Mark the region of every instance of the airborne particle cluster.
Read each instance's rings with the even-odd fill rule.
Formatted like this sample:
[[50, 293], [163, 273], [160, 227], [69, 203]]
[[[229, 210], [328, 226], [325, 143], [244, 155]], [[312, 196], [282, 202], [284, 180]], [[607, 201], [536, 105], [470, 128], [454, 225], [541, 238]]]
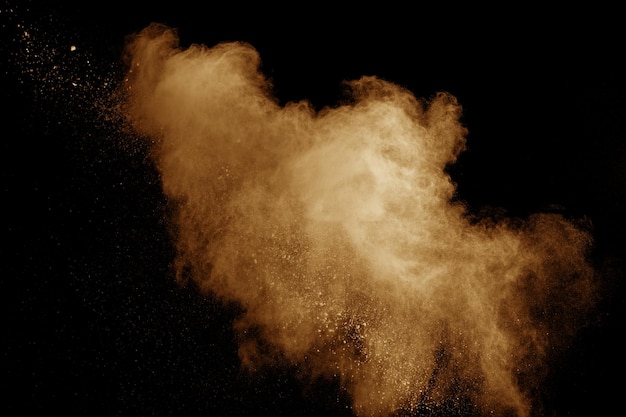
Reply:
[[373, 76], [347, 81], [347, 98], [344, 104], [316, 111], [305, 101], [280, 105], [272, 95], [272, 83], [259, 71], [260, 57], [251, 45], [241, 42], [220, 43], [211, 48], [197, 44], [183, 50], [174, 31], [155, 23], [133, 37], [128, 46], [128, 76], [120, 91], [125, 101], [120, 108], [134, 131], [149, 140], [165, 194], [175, 207], [171, 220], [176, 230], [177, 262], [182, 277], [194, 280], [202, 289], [220, 299], [240, 305], [244, 313], [234, 326], [240, 335], [240, 361], [250, 369], [285, 362], [298, 367], [303, 376], [339, 378], [352, 399], [354, 412], [365, 417], [470, 406], [485, 414], [528, 416], [536, 404], [532, 394], [543, 375], [547, 353], [565, 345], [594, 299], [594, 271], [586, 259], [592, 242], [585, 225], [554, 214], [537, 214], [525, 219], [471, 219], [462, 203], [453, 201], [455, 186], [445, 170], [465, 148], [466, 127], [460, 123], [461, 107], [455, 97], [442, 92], [428, 99], [417, 99], [406, 89]]

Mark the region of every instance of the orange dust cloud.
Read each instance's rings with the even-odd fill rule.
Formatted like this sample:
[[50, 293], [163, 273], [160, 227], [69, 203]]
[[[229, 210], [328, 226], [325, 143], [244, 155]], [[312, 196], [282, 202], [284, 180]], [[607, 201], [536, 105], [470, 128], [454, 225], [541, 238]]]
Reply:
[[594, 272], [586, 258], [592, 242], [585, 228], [554, 214], [537, 214], [525, 219], [478, 220], [469, 216], [463, 204], [452, 200], [456, 187], [444, 170], [465, 148], [466, 129], [460, 122], [462, 108], [454, 97], [443, 92], [426, 101], [399, 86], [372, 76], [347, 82], [350, 96], [346, 103], [317, 111], [306, 101], [278, 105], [268, 79], [259, 71], [260, 56], [250, 44], [235, 42], [181, 49], [176, 31], [155, 23], [132, 37], [127, 48], [129, 69], [123, 89], [125, 117], [138, 134], [150, 140], [165, 194], [177, 207], [171, 219], [176, 229], [177, 268], [191, 276], [206, 293], [241, 306], [243, 313], [234, 325], [240, 340], [239, 357], [249, 371], [282, 363], [297, 366], [303, 378], [338, 378], [351, 397], [354, 411], [358, 416], [385, 416], [471, 403], [478, 414], [531, 416], [539, 409], [535, 399], [550, 353], [568, 343], [592, 302]]

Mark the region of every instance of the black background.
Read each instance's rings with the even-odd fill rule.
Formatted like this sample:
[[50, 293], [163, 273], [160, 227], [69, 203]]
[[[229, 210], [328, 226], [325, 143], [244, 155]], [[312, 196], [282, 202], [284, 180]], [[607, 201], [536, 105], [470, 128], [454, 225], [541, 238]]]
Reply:
[[[602, 275], [604, 297], [543, 388], [547, 415], [567, 416], [605, 415], [622, 405], [624, 365], [620, 340], [624, 310], [623, 268], [626, 201], [626, 95], [623, 56], [626, 34], [618, 10], [532, 7], [457, 8], [452, 3], [434, 7], [416, 3], [401, 7], [389, 3], [352, 6], [312, 3], [278, 5], [179, 1], [162, 5], [115, 1], [98, 3], [38, 2], [4, 3], [2, 13], [2, 140], [6, 267], [2, 279], [4, 318], [3, 415], [52, 414], [103, 416], [350, 416], [348, 396], [331, 381], [305, 388], [296, 383], [291, 369], [275, 369], [252, 377], [239, 371], [235, 339], [230, 326], [236, 311], [198, 293], [193, 287], [175, 285], [170, 268], [174, 253], [163, 214], [166, 210], [157, 175], [140, 148], [120, 145], [119, 132], [101, 121], [88, 104], [105, 91], [102, 80], [116, 81], [125, 36], [157, 21], [179, 29], [182, 45], [238, 40], [250, 42], [257, 49], [280, 102], [307, 99], [319, 108], [341, 100], [341, 81], [372, 74], [404, 86], [421, 98], [444, 90], [456, 96], [464, 109], [463, 122], [469, 130], [467, 150], [450, 170], [460, 198], [474, 211], [493, 206], [516, 216], [549, 209], [594, 223], [594, 261]], [[82, 59], [74, 61], [54, 52], [78, 44]], [[90, 89], [69, 89], [67, 75], [91, 82]], [[27, 50], [23, 27], [37, 35], [36, 47]], [[55, 80], [42, 81], [37, 71], [57, 75]], [[43, 57], [32, 56], [38, 47]]]

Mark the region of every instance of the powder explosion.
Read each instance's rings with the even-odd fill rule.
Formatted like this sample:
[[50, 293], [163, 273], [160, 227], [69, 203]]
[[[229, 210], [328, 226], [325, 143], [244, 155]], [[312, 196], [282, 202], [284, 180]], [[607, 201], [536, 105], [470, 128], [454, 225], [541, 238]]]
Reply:
[[129, 70], [124, 88], [124, 113], [134, 129], [153, 143], [152, 152], [161, 174], [164, 192], [175, 204], [177, 264], [181, 277], [191, 276], [206, 292], [243, 307], [236, 324], [242, 364], [251, 370], [284, 362], [298, 367], [303, 378], [338, 378], [352, 398], [354, 412], [360, 416], [381, 416], [461, 410], [477, 415], [532, 415], [540, 406], [535, 399], [548, 356], [574, 334], [592, 301], [594, 271], [585, 258], [592, 242], [584, 228], [555, 214], [538, 214], [526, 219], [477, 219], [470, 216], [462, 203], [453, 201], [455, 186], [444, 170], [464, 150], [466, 130], [460, 122], [461, 108], [454, 97], [442, 92], [430, 100], [420, 100], [401, 87], [371, 76], [349, 82], [350, 101], [317, 111], [306, 101], [280, 105], [271, 94], [271, 84], [259, 71], [260, 58], [252, 45], [236, 42], [180, 49], [176, 32], [155, 23], [133, 37], [128, 46]]

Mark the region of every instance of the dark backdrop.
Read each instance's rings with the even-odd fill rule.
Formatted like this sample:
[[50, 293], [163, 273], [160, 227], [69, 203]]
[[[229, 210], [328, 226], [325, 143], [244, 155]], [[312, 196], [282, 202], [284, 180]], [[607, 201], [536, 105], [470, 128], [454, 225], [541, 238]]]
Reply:
[[[348, 398], [330, 382], [302, 391], [287, 368], [248, 377], [240, 374], [231, 321], [236, 312], [188, 287], [176, 286], [169, 270], [174, 251], [164, 221], [165, 206], [157, 175], [140, 149], [120, 147], [110, 136], [117, 133], [94, 113], [89, 103], [114, 83], [125, 36], [155, 21], [178, 28], [182, 44], [201, 43], [211, 46], [221, 41], [244, 40], [257, 47], [280, 102], [308, 99], [317, 107], [335, 104], [341, 96], [340, 81], [373, 74], [406, 87], [422, 98], [444, 90], [456, 96], [464, 108], [463, 123], [469, 128], [468, 149], [450, 170], [461, 198], [473, 210], [496, 206], [516, 215], [553, 209], [594, 223], [594, 261], [603, 274], [604, 298], [546, 385], [546, 406], [551, 415], [589, 416], [621, 408], [624, 364], [619, 342], [624, 314], [623, 282], [626, 185], [626, 94], [622, 59], [625, 34], [617, 10], [523, 8], [457, 8], [450, 3], [436, 8], [418, 3], [401, 7], [390, 3], [348, 6], [324, 4], [253, 5], [179, 1], [162, 5], [115, 1], [82, 3], [26, 1], [2, 4], [2, 138], [5, 271], [2, 275], [5, 340], [3, 352], [4, 415], [51, 414], [102, 416], [289, 416], [350, 415]], [[65, 55], [70, 44], [77, 44], [81, 55]], [[76, 77], [83, 81], [74, 90], [69, 86]]]

